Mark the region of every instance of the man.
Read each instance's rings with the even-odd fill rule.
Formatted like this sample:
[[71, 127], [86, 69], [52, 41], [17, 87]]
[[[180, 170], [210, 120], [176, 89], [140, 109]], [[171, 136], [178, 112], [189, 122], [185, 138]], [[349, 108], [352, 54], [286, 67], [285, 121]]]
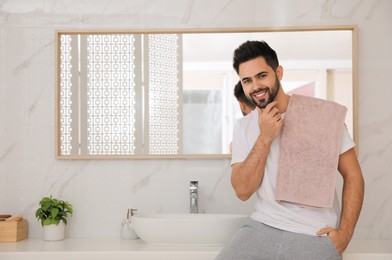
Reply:
[[330, 208], [305, 207], [298, 204], [276, 201], [274, 192], [279, 164], [279, 149], [280, 135], [286, 110], [291, 97], [283, 91], [280, 82], [283, 76], [283, 69], [279, 64], [276, 53], [267, 43], [258, 41], [247, 41], [234, 51], [233, 66], [240, 78], [245, 94], [257, 107], [253, 112], [238, 121], [235, 128], [233, 138], [232, 170], [231, 183], [238, 197], [242, 200], [248, 200], [254, 193], [256, 196], [255, 211], [249, 220], [236, 234], [216, 258], [225, 260], [268, 259], [312, 260], [329, 259], [342, 259], [342, 255], [353, 235], [354, 229], [360, 213], [364, 194], [364, 182], [361, 170], [353, 148], [354, 144], [346, 129], [343, 135], [338, 164], [338, 170], [342, 176], [344, 181], [341, 212], [335, 195], [334, 206]]
[[255, 104], [250, 101], [246, 96], [243, 90], [242, 86], [241, 81], [237, 81], [239, 82], [235, 85], [234, 91], [234, 95], [239, 103], [242, 114], [245, 116], [251, 112], [255, 109]]

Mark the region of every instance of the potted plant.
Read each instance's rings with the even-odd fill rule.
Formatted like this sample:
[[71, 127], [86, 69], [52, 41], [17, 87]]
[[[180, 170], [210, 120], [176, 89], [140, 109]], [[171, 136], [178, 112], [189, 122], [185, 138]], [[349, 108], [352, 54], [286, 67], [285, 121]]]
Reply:
[[37, 209], [36, 214], [37, 219], [40, 220], [41, 224], [44, 228], [44, 240], [64, 240], [64, 230], [67, 223], [67, 219], [68, 215], [72, 215], [73, 211], [72, 205], [68, 202], [54, 198], [53, 199], [52, 195], [49, 197], [43, 197], [39, 203], [40, 207]]

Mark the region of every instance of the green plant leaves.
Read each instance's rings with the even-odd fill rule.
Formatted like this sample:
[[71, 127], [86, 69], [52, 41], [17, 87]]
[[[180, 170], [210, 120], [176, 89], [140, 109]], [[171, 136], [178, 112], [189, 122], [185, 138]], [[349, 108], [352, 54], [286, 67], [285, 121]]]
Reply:
[[56, 218], [59, 212], [60, 212], [60, 208], [52, 208], [51, 210], [51, 214], [53, 218]]
[[58, 225], [62, 220], [67, 225], [67, 219], [68, 215], [72, 215], [73, 211], [72, 205], [68, 202], [61, 200], [56, 199], [51, 196], [42, 198], [40, 202], [39, 201], [40, 208], [38, 208], [35, 215], [37, 219], [41, 221], [42, 226], [54, 224]]
[[43, 225], [48, 225], [52, 224], [52, 219], [48, 219], [50, 218], [46, 219], [43, 221]]

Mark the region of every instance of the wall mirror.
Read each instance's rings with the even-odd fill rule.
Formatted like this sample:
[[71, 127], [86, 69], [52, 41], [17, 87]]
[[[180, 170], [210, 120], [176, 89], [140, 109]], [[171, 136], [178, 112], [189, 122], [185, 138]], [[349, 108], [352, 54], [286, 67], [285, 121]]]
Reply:
[[276, 50], [284, 71], [282, 86], [287, 93], [298, 93], [335, 101], [348, 107], [346, 124], [353, 138], [357, 141], [357, 33], [354, 27], [339, 27], [252, 29], [150, 30], [102, 30], [61, 30], [56, 33], [56, 157], [60, 159], [160, 158], [229, 158], [232, 130], [235, 123], [242, 115], [233, 93], [238, 77], [232, 68], [232, 56], [234, 49], [247, 40], [265, 40]]

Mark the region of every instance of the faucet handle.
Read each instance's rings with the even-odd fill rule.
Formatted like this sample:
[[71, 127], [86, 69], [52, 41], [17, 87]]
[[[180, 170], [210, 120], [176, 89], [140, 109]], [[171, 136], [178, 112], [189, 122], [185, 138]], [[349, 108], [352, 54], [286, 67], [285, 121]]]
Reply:
[[130, 219], [133, 215], [134, 217], [134, 212], [138, 211], [136, 210], [138, 209], [131, 208], [129, 210], [128, 208], [127, 215], [127, 219]]
[[197, 187], [198, 185], [198, 181], [192, 180], [194, 181], [190, 181], [190, 186], [194, 186]]

